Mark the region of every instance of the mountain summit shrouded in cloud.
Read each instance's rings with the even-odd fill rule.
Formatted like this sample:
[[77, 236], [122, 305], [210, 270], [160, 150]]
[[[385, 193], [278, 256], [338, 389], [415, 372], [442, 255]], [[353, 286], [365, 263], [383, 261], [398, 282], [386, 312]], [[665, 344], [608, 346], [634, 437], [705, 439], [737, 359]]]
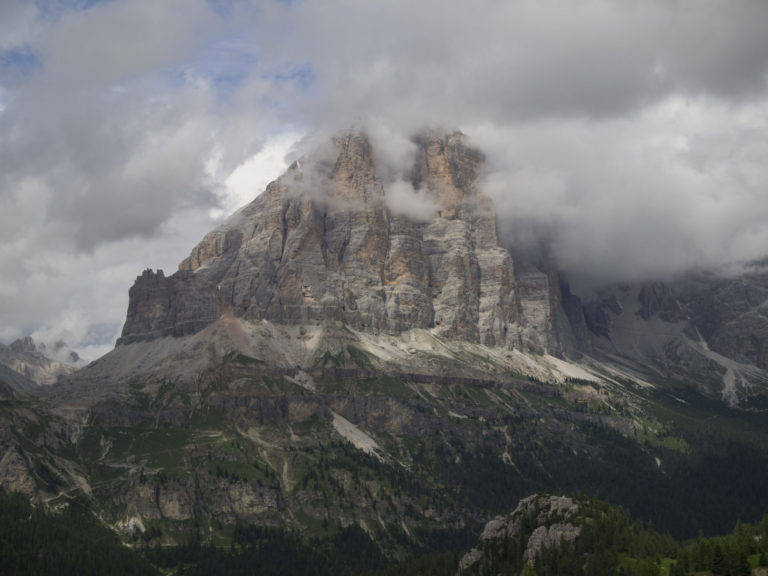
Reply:
[[765, 152], [768, 147], [768, 38], [763, 31], [768, 5], [759, 0], [728, 4], [716, 2], [502, 2], [448, 3], [190, 0], [157, 3], [145, 0], [9, 2], [0, 4], [0, 303], [3, 321], [0, 338], [9, 341], [29, 332], [97, 354], [114, 343], [126, 304], [125, 290], [139, 268], [158, 267], [172, 270], [196, 241], [224, 215], [256, 195], [293, 160], [335, 131], [351, 125], [364, 126], [394, 174], [390, 201], [427, 210], [398, 165], [408, 154], [410, 136], [425, 126], [437, 125], [460, 128], [487, 157], [481, 183], [496, 202], [501, 229], [510, 243], [547, 240], [558, 263], [582, 284], [666, 277], [692, 267], [720, 267], [764, 257], [768, 240]]

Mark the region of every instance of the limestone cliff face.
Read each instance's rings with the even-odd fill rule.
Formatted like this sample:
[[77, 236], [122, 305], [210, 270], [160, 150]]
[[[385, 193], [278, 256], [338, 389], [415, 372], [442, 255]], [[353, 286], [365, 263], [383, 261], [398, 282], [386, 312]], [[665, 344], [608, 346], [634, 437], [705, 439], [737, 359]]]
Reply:
[[180, 336], [197, 332], [217, 319], [221, 313], [216, 287], [206, 283], [204, 279], [187, 272], [181, 271], [168, 278], [160, 271], [145, 270], [129, 291], [129, 306], [127, 318], [119, 344], [124, 344], [145, 339], [151, 339], [164, 336]]
[[511, 253], [500, 246], [492, 202], [476, 187], [483, 163], [482, 153], [466, 145], [464, 135], [428, 133], [416, 139], [417, 150], [410, 176], [413, 187], [435, 203], [434, 217], [425, 222], [391, 211], [368, 138], [358, 132], [337, 136], [329, 147], [294, 165], [259, 196], [220, 227], [207, 235], [170, 278], [147, 270], [131, 289], [129, 313], [119, 344], [198, 331], [225, 313], [252, 321], [265, 319], [278, 324], [340, 324], [360, 331], [398, 333], [413, 328], [432, 329], [437, 335], [497, 346], [559, 351], [559, 339], [554, 330], [556, 308], [560, 306], [559, 286], [547, 272], [533, 271], [517, 277]]

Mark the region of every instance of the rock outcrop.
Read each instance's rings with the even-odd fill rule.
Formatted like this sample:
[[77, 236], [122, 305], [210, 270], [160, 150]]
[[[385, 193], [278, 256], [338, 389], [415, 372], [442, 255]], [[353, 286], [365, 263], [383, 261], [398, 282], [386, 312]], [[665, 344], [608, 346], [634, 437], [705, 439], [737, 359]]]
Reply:
[[[328, 148], [292, 165], [287, 172], [219, 228], [209, 233], [180, 265], [180, 270], [171, 277], [145, 270], [131, 290], [129, 312], [119, 344], [195, 333], [225, 314], [255, 322], [262, 320], [289, 325], [345, 325], [359, 331], [396, 334], [415, 328], [430, 329], [435, 335], [488, 345], [561, 353], [562, 343], [575, 341], [558, 335], [554, 322], [560, 307], [559, 284], [547, 270], [529, 270], [518, 276], [511, 254], [500, 245], [492, 202], [476, 187], [484, 159], [481, 153], [467, 145], [464, 135], [428, 133], [415, 139], [417, 148], [410, 177], [412, 187], [435, 204], [435, 214], [425, 222], [389, 209], [385, 182], [379, 174], [370, 141], [361, 133], [349, 133], [336, 137]], [[567, 321], [558, 327], [569, 331]]]
[[155, 271], [147, 269], [139, 276], [129, 292], [129, 309], [122, 336], [118, 341], [118, 345], [166, 336], [181, 336], [197, 332], [217, 319], [221, 311], [218, 295], [218, 288], [207, 283], [203, 278], [182, 270], [170, 277], [165, 277], [162, 270]]
[[[459, 575], [489, 573], [490, 566], [502, 553], [505, 548], [522, 549], [522, 559], [524, 563], [535, 565], [537, 555], [545, 548], [550, 549], [559, 547], [563, 542], [572, 542], [581, 534], [581, 526], [575, 521], [581, 507], [572, 498], [563, 496], [535, 495], [523, 499], [512, 513], [505, 516], [500, 516], [487, 523], [480, 537], [479, 544], [462, 557], [459, 564]], [[521, 546], [511, 548], [508, 543], [514, 540], [520, 541]]]

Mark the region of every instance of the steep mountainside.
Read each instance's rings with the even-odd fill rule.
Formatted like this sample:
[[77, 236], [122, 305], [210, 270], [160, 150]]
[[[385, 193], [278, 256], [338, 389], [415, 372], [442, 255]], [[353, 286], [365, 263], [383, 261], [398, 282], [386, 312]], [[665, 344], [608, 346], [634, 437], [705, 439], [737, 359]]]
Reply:
[[[0, 400], [3, 481], [44, 502], [78, 498], [126, 537], [167, 544], [187, 540], [190, 534], [228, 545], [238, 523], [295, 529], [307, 537], [332, 535], [337, 528], [361, 527], [390, 558], [417, 548], [464, 540], [490, 517], [513, 508], [519, 498], [536, 491], [584, 491], [630, 507], [637, 514], [679, 534], [717, 531], [768, 507], [761, 480], [768, 471], [768, 426], [760, 409], [762, 276], [750, 277], [755, 287], [738, 292], [736, 280], [711, 279], [690, 285], [619, 287], [583, 305], [547, 258], [516, 253], [500, 245], [492, 204], [479, 187], [483, 158], [459, 133], [421, 135], [406, 180], [433, 209], [432, 214], [402, 215], [387, 196], [392, 183], [366, 136], [349, 132], [293, 166], [260, 195], [201, 241], [173, 275], [146, 270], [131, 287], [128, 313], [121, 338], [112, 352], [34, 398], [11, 395]], [[749, 411], [732, 409], [719, 400], [724, 383], [731, 403], [751, 401]], [[739, 345], [728, 344], [737, 333], [744, 333]]]
[[732, 404], [763, 404], [768, 376], [768, 276], [762, 267], [754, 266], [736, 277], [721, 277], [710, 274], [690, 274], [677, 281], [603, 289], [600, 296], [585, 306], [587, 322], [593, 336], [592, 341], [596, 356], [604, 361], [647, 372], [650, 380], [676, 387], [690, 383], [704, 393]]

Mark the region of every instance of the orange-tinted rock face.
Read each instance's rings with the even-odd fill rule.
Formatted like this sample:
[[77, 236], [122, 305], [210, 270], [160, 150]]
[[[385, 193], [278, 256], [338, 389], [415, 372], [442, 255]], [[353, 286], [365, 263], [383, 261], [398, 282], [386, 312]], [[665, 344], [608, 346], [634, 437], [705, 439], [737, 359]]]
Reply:
[[[529, 286], [521, 301], [511, 254], [500, 246], [492, 203], [476, 186], [484, 156], [465, 144], [463, 135], [430, 133], [419, 137], [411, 177], [414, 188], [435, 202], [436, 209], [431, 221], [416, 220], [388, 209], [384, 183], [379, 179], [370, 140], [357, 132], [335, 137], [332, 147], [296, 164], [220, 228], [209, 233], [180, 266], [180, 271], [152, 290], [134, 288], [122, 341], [180, 332], [168, 323], [188, 320], [167, 308], [182, 298], [175, 285], [202, 304], [199, 322], [186, 324], [192, 330], [216, 319], [210, 315], [229, 311], [242, 318], [290, 324], [343, 323], [358, 330], [396, 333], [412, 328], [428, 328], [443, 336], [494, 345], [544, 350], [556, 345], [552, 332], [550, 287], [545, 273]], [[205, 292], [218, 308], [206, 303]], [[134, 302], [139, 296], [153, 301]]]

